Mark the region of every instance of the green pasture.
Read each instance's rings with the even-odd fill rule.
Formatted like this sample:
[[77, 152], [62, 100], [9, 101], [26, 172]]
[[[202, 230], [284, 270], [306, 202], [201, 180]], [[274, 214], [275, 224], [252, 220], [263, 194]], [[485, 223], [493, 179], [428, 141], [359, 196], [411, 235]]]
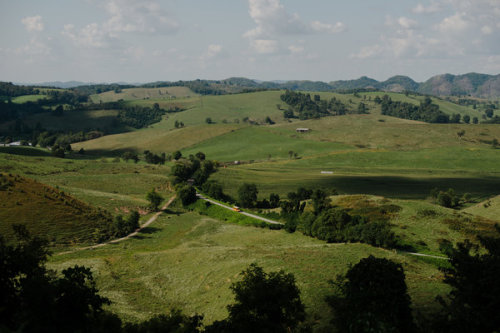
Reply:
[[91, 267], [97, 279], [97, 283], [102, 295], [110, 298], [112, 302], [110, 309], [126, 320], [131, 321], [143, 320], [156, 314], [165, 313], [174, 307], [181, 309], [187, 314], [202, 313], [206, 324], [227, 316], [226, 306], [234, 301], [229, 288], [231, 283], [238, 280], [240, 272], [254, 262], [264, 267], [266, 271], [284, 270], [294, 274], [309, 316], [307, 320], [314, 325], [318, 332], [327, 332], [330, 312], [323, 299], [332, 291], [328, 281], [335, 278], [337, 274], [345, 273], [350, 265], [369, 255], [392, 259], [403, 265], [409, 290], [415, 309], [425, 313], [436, 307], [435, 296], [446, 293], [449, 289], [442, 282], [442, 275], [434, 266], [422, 262], [409, 256], [360, 244], [328, 244], [302, 235], [225, 223], [193, 213], [179, 213], [171, 210], [168, 215], [163, 215], [150, 227], [131, 240], [98, 249], [51, 257], [50, 267], [60, 270], [68, 266], [77, 264]]
[[[87, 159], [77, 154], [70, 155], [63, 159], [40, 155], [34, 156], [3, 154], [0, 147], [0, 171], [21, 175], [58, 188], [92, 206], [102, 208], [114, 214], [126, 214], [133, 209], [144, 211], [148, 203], [145, 198], [147, 192], [155, 187], [165, 198], [172, 193], [168, 183], [169, 167], [165, 166], [148, 165], [142, 162], [135, 164], [131, 161], [127, 162], [111, 158]], [[32, 148], [17, 148], [17, 152], [43, 152], [43, 150]], [[78, 159], [72, 159], [73, 155]]]
[[146, 100], [151, 99], [174, 100], [178, 98], [182, 98], [196, 96], [198, 95], [186, 87], [182, 87], [177, 87], [144, 88], [129, 88], [121, 90], [121, 92], [109, 91], [103, 93], [91, 95], [91, 99], [93, 103], [106, 102], [111, 102], [121, 100], [127, 101], [134, 100]]
[[149, 127], [131, 132], [105, 136], [100, 138], [83, 142], [73, 144], [72, 147], [77, 150], [83, 148], [91, 154], [98, 155], [120, 154], [124, 151], [131, 150], [141, 153], [145, 150], [149, 150], [155, 153], [170, 152], [183, 149], [212, 138], [217, 137], [241, 127], [240, 125], [225, 124], [206, 126], [201, 125], [197, 126], [192, 126], [176, 129], [167, 128], [165, 120]]
[[328, 142], [321, 142], [309, 140], [304, 140], [300, 135], [296, 135], [295, 129], [290, 128], [288, 132], [275, 132], [267, 127], [251, 126], [212, 138], [185, 150], [185, 154], [194, 154], [199, 151], [203, 152], [211, 159], [215, 159], [219, 161], [253, 160], [266, 161], [270, 159], [290, 159], [289, 151], [297, 152], [301, 156], [325, 153], [335, 151], [349, 149], [346, 145]]
[[473, 206], [464, 209], [464, 212], [476, 215], [495, 220], [500, 222], [500, 195], [496, 196], [488, 199], [482, 202], [480, 202]]
[[34, 95], [27, 95], [19, 96], [12, 98], [12, 102], [15, 103], [20, 104], [28, 102], [36, 102], [39, 100], [48, 98], [47, 97], [47, 95], [41, 95], [38, 94]]
[[499, 162], [500, 156], [496, 150], [488, 149], [473, 151], [452, 149], [392, 152], [390, 151], [352, 150], [341, 151], [299, 159], [241, 165], [222, 168], [211, 177], [222, 184], [229, 195], [236, 195], [238, 186], [245, 182], [256, 183], [262, 195], [267, 197], [272, 192], [284, 195], [300, 187], [333, 189], [346, 194], [372, 194], [395, 198], [422, 199], [427, 197], [432, 188], [444, 189], [453, 188], [460, 193], [471, 193], [475, 200], [483, 200], [497, 194], [500, 187]]

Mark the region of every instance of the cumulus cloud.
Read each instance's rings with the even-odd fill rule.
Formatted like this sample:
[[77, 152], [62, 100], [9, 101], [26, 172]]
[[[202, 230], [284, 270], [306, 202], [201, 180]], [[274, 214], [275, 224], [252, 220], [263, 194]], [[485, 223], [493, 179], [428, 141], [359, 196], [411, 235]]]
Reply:
[[215, 44], [211, 44], [210, 46], [209, 44], [206, 54], [206, 56], [209, 58], [215, 57], [217, 55], [222, 51], [222, 46], [220, 45]]
[[439, 3], [433, 2], [430, 5], [426, 6], [420, 3], [414, 8], [412, 10], [413, 13], [418, 14], [429, 14], [438, 12], [442, 10], [441, 6]]
[[105, 9], [111, 17], [103, 24], [103, 29], [109, 32], [115, 33], [122, 32], [130, 32], [154, 34], [155, 33], [171, 33], [178, 29], [179, 24], [167, 14], [156, 1], [122, 0], [107, 0], [104, 4]]
[[72, 40], [75, 45], [79, 47], [88, 48], [101, 48], [107, 46], [109, 37], [107, 36], [106, 32], [102, 30], [100, 26], [96, 23], [91, 23], [86, 26], [80, 30], [76, 32], [74, 25], [70, 24], [66, 24], [63, 29], [62, 34]]
[[276, 40], [270, 40], [256, 39], [258, 40], [254, 40], [251, 42], [252, 46], [257, 53], [262, 54], [267, 54], [274, 53], [278, 51], [278, 44]]
[[109, 46], [111, 41], [119, 39], [127, 34], [168, 34], [177, 31], [179, 24], [164, 11], [157, 1], [123, 0], [105, 0], [102, 5], [109, 17], [102, 23], [93, 22], [78, 30], [71, 24], [65, 25], [62, 34], [72, 40], [78, 47], [93, 48], [101, 48]]
[[456, 13], [455, 15], [444, 18], [436, 27], [437, 29], [438, 30], [444, 33], [459, 33], [464, 31], [468, 28], [469, 24], [464, 17], [465, 17], [465, 13]]
[[380, 37], [379, 41], [375, 45], [362, 47], [360, 51], [351, 57], [362, 59], [381, 55], [397, 57], [427, 57], [460, 56], [470, 54], [479, 50], [483, 53], [493, 53], [500, 44], [500, 39], [493, 37], [500, 35], [500, 1], [494, 0], [437, 0], [425, 5], [421, 3], [412, 9], [413, 14], [426, 14], [433, 13], [433, 16], [418, 16], [418, 19], [408, 16], [402, 16], [397, 19], [387, 17], [385, 23], [388, 28]]
[[42, 20], [42, 17], [39, 15], [36, 16], [26, 17], [21, 20], [21, 21], [24, 25], [26, 30], [29, 32], [43, 31], [44, 27]]
[[307, 34], [322, 33], [333, 34], [341, 32], [345, 30], [345, 25], [340, 22], [333, 24], [320, 22], [320, 21], [305, 22], [296, 14], [290, 14], [281, 3], [280, 0], [248, 0], [249, 6], [249, 14], [255, 23], [256, 27], [246, 32], [243, 36], [250, 39], [250, 43], [257, 53], [273, 53], [279, 50], [276, 39], [282, 36], [291, 36], [301, 34]]

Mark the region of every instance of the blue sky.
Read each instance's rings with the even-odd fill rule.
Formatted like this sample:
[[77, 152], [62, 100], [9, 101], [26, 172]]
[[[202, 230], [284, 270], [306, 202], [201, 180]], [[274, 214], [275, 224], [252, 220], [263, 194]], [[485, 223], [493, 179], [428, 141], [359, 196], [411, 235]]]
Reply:
[[159, 80], [221, 79], [233, 76], [241, 76], [262, 80], [279, 80], [302, 79], [329, 81], [357, 78], [364, 75], [383, 81], [394, 75], [407, 75], [421, 82], [434, 75], [444, 73], [461, 74], [471, 72], [500, 74], [500, 0], [364, 0], [338, 1], [316, 0], [128, 0], [0, 0], [0, 80], [19, 82], [67, 81], [72, 80], [95, 82], [149, 82]]

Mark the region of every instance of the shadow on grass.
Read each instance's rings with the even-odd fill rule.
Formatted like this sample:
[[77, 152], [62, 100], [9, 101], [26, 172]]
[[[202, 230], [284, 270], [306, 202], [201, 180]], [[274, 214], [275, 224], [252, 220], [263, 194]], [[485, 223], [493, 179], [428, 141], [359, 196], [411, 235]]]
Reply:
[[413, 199], [424, 199], [429, 196], [431, 189], [436, 188], [442, 190], [446, 190], [452, 188], [460, 195], [464, 193], [470, 193], [477, 200], [485, 199], [492, 196], [500, 194], [500, 177], [454, 178], [443, 178], [439, 177], [427, 178], [388, 176], [340, 176], [327, 179], [322, 182], [322, 187], [329, 188], [335, 188], [340, 194], [365, 194], [378, 195], [390, 198]]
[[152, 227], [148, 226], [140, 231], [138, 235], [143, 234], [152, 234], [161, 231], [161, 229], [160, 228]]

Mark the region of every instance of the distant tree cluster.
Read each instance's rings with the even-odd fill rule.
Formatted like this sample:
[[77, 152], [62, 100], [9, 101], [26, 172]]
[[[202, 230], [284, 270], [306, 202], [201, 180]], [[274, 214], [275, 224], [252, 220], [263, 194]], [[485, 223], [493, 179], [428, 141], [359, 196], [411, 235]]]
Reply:
[[405, 119], [415, 120], [433, 123], [441, 123], [460, 122], [460, 114], [458, 117], [454, 116], [450, 117], [439, 109], [439, 105], [432, 104], [432, 100], [428, 97], [418, 106], [410, 103], [394, 101], [387, 95], [384, 95], [381, 100], [378, 96], [373, 100], [377, 103], [381, 105], [382, 113], [384, 115], [392, 116]]
[[111, 231], [114, 237], [123, 237], [133, 232], [139, 228], [139, 222], [140, 216], [137, 211], [132, 211], [129, 216], [125, 219], [120, 215], [116, 216], [114, 221], [113, 226]]
[[[315, 95], [314, 100], [311, 98], [310, 94], [305, 94], [298, 92], [288, 90], [283, 94], [281, 96], [281, 100], [291, 106], [293, 110], [284, 110], [284, 118], [290, 118], [297, 117], [302, 120], [322, 117], [329, 115], [342, 115], [346, 113], [347, 109], [345, 105], [335, 98], [332, 98], [330, 101], [322, 100], [319, 95]], [[299, 115], [295, 116], [295, 111]]]
[[444, 207], [451, 208], [456, 208], [460, 206], [465, 203], [470, 202], [472, 196], [468, 193], [465, 193], [461, 196], [456, 193], [454, 189], [450, 188], [446, 191], [439, 190], [438, 188], [435, 188], [430, 191], [430, 196], [435, 199], [436, 203]]
[[136, 106], [132, 107], [127, 107], [120, 110], [117, 117], [121, 123], [128, 125], [137, 129], [145, 127], [157, 122], [161, 121], [162, 117], [167, 111], [159, 108], [158, 104], [155, 104], [153, 108], [147, 107]]
[[39, 94], [39, 89], [32, 86], [29, 86], [15, 85], [10, 82], [0, 82], [0, 97], [15, 97], [25, 95]]

